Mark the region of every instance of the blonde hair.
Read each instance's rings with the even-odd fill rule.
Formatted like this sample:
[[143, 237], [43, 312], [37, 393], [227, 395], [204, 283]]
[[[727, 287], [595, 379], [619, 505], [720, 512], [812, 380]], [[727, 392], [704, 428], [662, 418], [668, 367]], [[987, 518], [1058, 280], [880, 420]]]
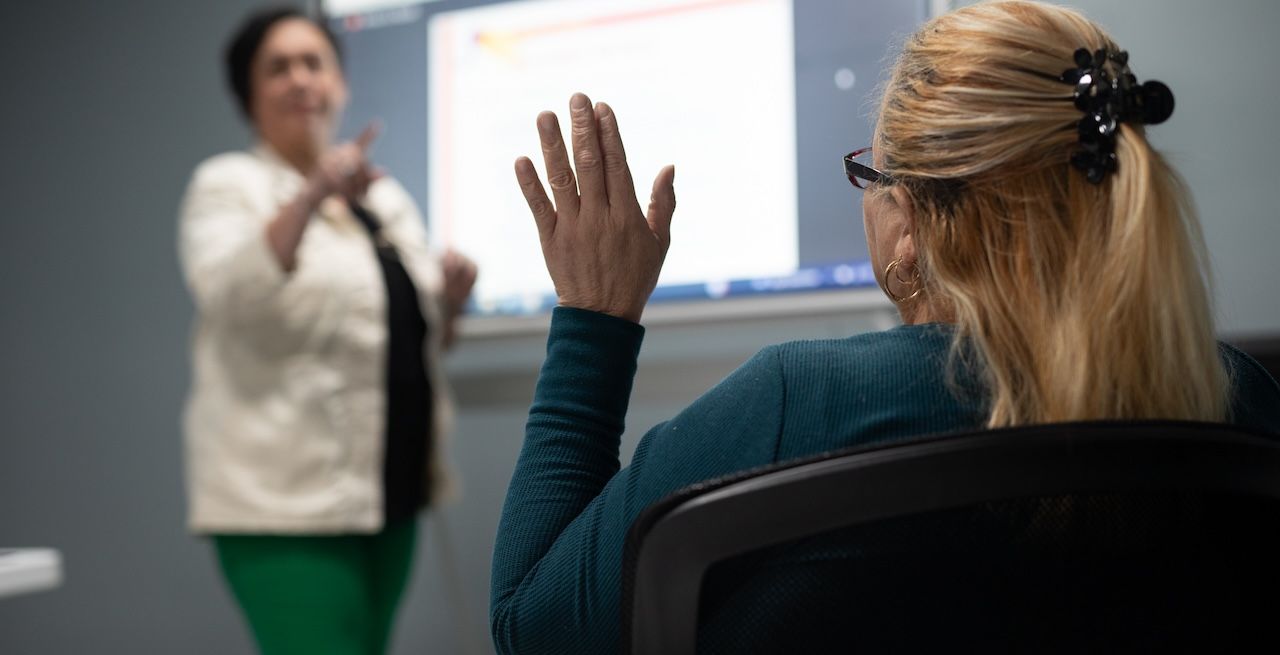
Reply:
[[1229, 386], [1212, 327], [1206, 254], [1194, 208], [1182, 179], [1148, 143], [1141, 126], [1121, 124], [1116, 143], [1118, 170], [1096, 186], [1068, 162], [1079, 143], [1075, 126], [1084, 114], [1071, 103], [1072, 86], [1058, 80], [1078, 48], [1119, 50], [1103, 29], [1072, 10], [1035, 2], [1012, 0], [978, 4], [933, 19], [907, 41], [884, 91], [875, 146], [886, 172], [901, 182], [915, 210], [917, 245], [926, 298], [951, 315], [958, 327], [953, 353], [971, 359], [982, 373], [990, 398], [988, 426], [1110, 418], [1225, 419]]

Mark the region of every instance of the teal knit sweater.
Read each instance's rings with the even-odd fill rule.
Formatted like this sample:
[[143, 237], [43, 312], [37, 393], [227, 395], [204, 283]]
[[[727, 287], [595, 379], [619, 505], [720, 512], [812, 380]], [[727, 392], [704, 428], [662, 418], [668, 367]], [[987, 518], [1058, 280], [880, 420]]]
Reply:
[[[527, 654], [608, 653], [618, 651], [620, 577], [624, 538], [631, 523], [647, 505], [686, 485], [738, 471], [854, 445], [882, 442], [925, 434], [980, 429], [984, 422], [983, 401], [971, 383], [946, 379], [951, 330], [941, 325], [908, 326], [836, 340], [796, 342], [767, 347], [677, 416], [651, 429], [640, 441], [629, 467], [621, 471], [618, 450], [644, 328], [631, 322], [583, 310], [559, 308], [553, 312], [547, 352], [527, 422], [525, 441], [510, 486], [498, 531], [492, 571], [491, 630], [498, 652]], [[1280, 434], [1280, 387], [1255, 361], [1225, 345], [1222, 353], [1235, 381], [1234, 422]]]

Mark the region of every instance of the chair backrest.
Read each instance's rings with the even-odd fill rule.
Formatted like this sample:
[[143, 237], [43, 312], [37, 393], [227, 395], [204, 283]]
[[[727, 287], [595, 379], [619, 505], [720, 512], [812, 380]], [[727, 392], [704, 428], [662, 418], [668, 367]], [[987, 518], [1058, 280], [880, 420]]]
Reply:
[[[622, 590], [622, 651], [671, 655], [695, 652], [700, 628], [719, 630], [716, 644], [736, 643], [732, 650], [774, 651], [787, 644], [830, 644], [810, 634], [816, 626], [829, 628], [846, 646], [948, 644], [976, 638], [1003, 649], [1056, 643], [1069, 652], [1083, 643], [1106, 647], [1124, 631], [1139, 632], [1132, 643], [1141, 648], [1156, 631], [1179, 645], [1187, 615], [1196, 617], [1195, 638], [1221, 644], [1218, 627], [1240, 624], [1275, 604], [1251, 605], [1253, 594], [1280, 580], [1277, 527], [1280, 516], [1280, 441], [1226, 425], [1159, 421], [1155, 422], [1097, 422], [1032, 426], [921, 439], [837, 452], [694, 485], [650, 506], [633, 524], [626, 543]], [[983, 614], [987, 611], [1011, 613], [1016, 625]], [[719, 585], [710, 598], [703, 583]], [[1090, 617], [1080, 613], [1081, 604], [1096, 611]], [[836, 597], [804, 599], [811, 592]]]
[[1268, 334], [1232, 340], [1232, 344], [1255, 359], [1259, 364], [1263, 366], [1273, 378], [1280, 380], [1280, 335], [1274, 334]]

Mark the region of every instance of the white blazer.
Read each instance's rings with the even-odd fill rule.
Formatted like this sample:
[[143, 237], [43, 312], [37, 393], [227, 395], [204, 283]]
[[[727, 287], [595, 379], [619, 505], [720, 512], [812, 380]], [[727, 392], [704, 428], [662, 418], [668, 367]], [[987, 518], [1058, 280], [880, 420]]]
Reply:
[[[201, 163], [194, 172], [180, 211], [179, 248], [183, 272], [196, 304], [191, 386], [184, 414], [189, 527], [197, 533], [365, 533], [378, 531], [383, 525], [382, 473], [385, 431], [387, 325], [385, 284], [370, 237], [341, 200], [326, 200], [305, 230], [293, 273], [283, 271], [265, 239], [266, 224], [304, 187], [304, 178], [265, 145], [251, 151], [220, 154]], [[382, 221], [385, 236], [395, 246], [417, 288], [428, 328], [425, 364], [433, 394], [433, 447], [426, 464], [432, 503], [451, 495], [455, 484], [443, 448], [452, 424], [452, 403], [440, 365], [442, 326], [442, 276], [438, 259], [428, 250], [425, 228], [413, 200], [396, 181], [383, 177], [371, 186], [364, 204]]]

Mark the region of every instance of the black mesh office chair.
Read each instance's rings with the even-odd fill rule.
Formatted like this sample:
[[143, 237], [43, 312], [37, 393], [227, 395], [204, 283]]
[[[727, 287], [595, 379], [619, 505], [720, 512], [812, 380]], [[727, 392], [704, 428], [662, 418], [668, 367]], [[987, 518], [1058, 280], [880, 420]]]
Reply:
[[636, 655], [705, 652], [744, 653], [914, 652], [1278, 652], [1280, 603], [1280, 441], [1228, 426], [1179, 422], [1104, 422], [1023, 427], [854, 449], [698, 484], [649, 507], [628, 534], [623, 574], [622, 650]]

